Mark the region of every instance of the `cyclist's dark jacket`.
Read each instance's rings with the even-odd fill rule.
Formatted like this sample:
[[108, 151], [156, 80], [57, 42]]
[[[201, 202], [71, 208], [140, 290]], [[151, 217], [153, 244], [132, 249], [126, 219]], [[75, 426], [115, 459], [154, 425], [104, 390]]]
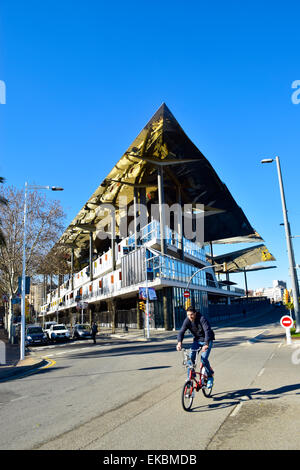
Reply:
[[197, 314], [194, 322], [191, 322], [187, 316], [184, 321], [180, 330], [177, 338], [178, 342], [182, 342], [186, 330], [189, 330], [193, 335], [196, 340], [207, 343], [211, 340], [215, 340], [215, 336], [213, 330], [212, 330], [209, 322], [205, 316], [197, 312]]

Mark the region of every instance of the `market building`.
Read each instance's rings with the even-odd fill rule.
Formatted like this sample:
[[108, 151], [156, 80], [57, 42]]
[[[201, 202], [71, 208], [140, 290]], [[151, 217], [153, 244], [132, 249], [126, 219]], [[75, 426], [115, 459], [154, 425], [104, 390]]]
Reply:
[[[148, 308], [150, 327], [172, 329], [180, 326], [185, 316], [185, 309], [190, 303], [207, 315], [209, 300], [228, 302], [245, 294], [244, 290], [235, 288], [233, 282], [229, 280], [226, 261], [214, 259], [212, 246], [217, 243], [251, 243], [264, 241], [252, 227], [245, 215], [211, 165], [198, 148], [192, 143], [164, 103], [154, 115], [76, 216], [61, 237], [57, 245], [68, 251], [70, 258], [70, 274], [62, 273], [65, 281], [47, 296], [46, 303], [42, 306], [40, 315], [44, 320], [53, 319], [73, 324], [77, 321], [90, 322], [94, 320], [101, 324], [121, 325], [143, 328], [145, 324], [145, 308]], [[267, 261], [275, 258], [263, 259], [259, 250], [259, 257], [251, 260], [250, 265], [259, 260]], [[216, 271], [226, 274], [226, 279], [221, 281], [216, 275]], [[148, 302], [142, 302], [146, 291], [151, 295]], [[264, 253], [269, 252], [265, 246], [260, 244]], [[184, 296], [185, 291], [189, 292], [189, 297]]]

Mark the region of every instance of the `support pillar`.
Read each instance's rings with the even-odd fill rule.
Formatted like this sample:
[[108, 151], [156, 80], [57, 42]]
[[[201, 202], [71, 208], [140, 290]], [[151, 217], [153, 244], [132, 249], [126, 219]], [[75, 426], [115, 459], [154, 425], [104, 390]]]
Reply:
[[180, 257], [183, 261], [184, 259], [184, 246], [183, 233], [182, 214], [182, 207], [181, 190], [179, 186], [178, 185], [176, 189], [177, 191], [177, 202], [179, 210], [177, 223], [178, 241], [179, 243]]
[[245, 285], [246, 297], [248, 300], [248, 292], [247, 281], [246, 270], [244, 267], [244, 275]]
[[164, 324], [165, 330], [169, 330], [171, 329], [170, 325], [168, 307], [168, 301], [167, 292], [167, 288], [163, 288], [163, 310]]
[[135, 249], [136, 249], [139, 244], [139, 237], [137, 220], [138, 214], [137, 215], [138, 197], [138, 193], [137, 188], [134, 187], [134, 201], [133, 199], [134, 205], [134, 231]]
[[148, 224], [148, 217], [146, 199], [146, 188], [140, 188], [139, 192], [140, 200], [140, 230]]
[[112, 270], [114, 271], [116, 268], [116, 258], [115, 241], [116, 237], [115, 230], [115, 212], [114, 208], [111, 212], [111, 241], [112, 259]]
[[93, 234], [90, 230], [89, 237], [89, 261], [90, 277], [90, 281], [94, 280], [93, 279]]
[[165, 233], [165, 221], [164, 200], [164, 186], [163, 169], [160, 165], [158, 168], [158, 194], [159, 206], [160, 228], [161, 252], [163, 256], [166, 252]]
[[111, 314], [111, 320], [112, 330], [112, 334], [114, 334], [116, 329], [116, 313], [117, 309], [116, 300], [110, 300], [106, 303], [108, 304], [108, 309]]
[[[231, 280], [229, 278], [229, 274], [230, 273], [226, 272], [226, 281], [227, 281]], [[230, 297], [227, 297], [227, 304], [230, 305], [231, 303]], [[230, 285], [227, 286], [227, 291], [230, 291]]]
[[73, 292], [74, 289], [74, 248], [72, 248], [71, 253], [71, 288]]

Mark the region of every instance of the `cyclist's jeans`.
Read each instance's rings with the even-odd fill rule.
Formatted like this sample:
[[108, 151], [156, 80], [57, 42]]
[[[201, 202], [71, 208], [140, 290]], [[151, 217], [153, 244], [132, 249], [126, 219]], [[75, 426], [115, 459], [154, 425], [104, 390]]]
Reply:
[[[208, 359], [213, 343], [213, 341], [209, 341], [208, 348], [207, 350], [201, 353], [201, 360], [206, 370], [208, 377], [212, 375], [211, 372], [211, 368]], [[197, 348], [198, 350], [200, 346], [203, 346], [207, 343], [195, 340], [194, 341], [191, 348], [192, 350], [191, 359], [194, 364], [195, 362]]]

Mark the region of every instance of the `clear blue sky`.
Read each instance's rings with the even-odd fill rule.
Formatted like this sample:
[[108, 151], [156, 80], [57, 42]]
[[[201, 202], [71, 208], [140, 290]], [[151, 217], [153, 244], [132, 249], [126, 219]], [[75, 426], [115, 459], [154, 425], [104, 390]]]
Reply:
[[[275, 165], [260, 165], [262, 156], [280, 155], [292, 234], [300, 235], [300, 211], [299, 204], [300, 106], [292, 103], [292, 82], [300, 78], [299, 2], [290, 2], [190, 1], [115, 2], [63, 0], [25, 1], [2, 0], [0, 8], [0, 79], [5, 81], [7, 89], [7, 103], [0, 106], [0, 128], [1, 148], [0, 175], [5, 177], [8, 184], [23, 188], [24, 182], [64, 186], [65, 191], [59, 195], [69, 223], [81, 208], [162, 102], [166, 103], [188, 135], [208, 159], [276, 258], [277, 269], [247, 275], [249, 288], [271, 285], [273, 279], [288, 280], [288, 267], [284, 229], [279, 225], [282, 221], [281, 204]], [[296, 262], [300, 264], [300, 238], [294, 238]], [[243, 283], [242, 278], [233, 275], [233, 280]], [[235, 244], [229, 250], [243, 247]]]

